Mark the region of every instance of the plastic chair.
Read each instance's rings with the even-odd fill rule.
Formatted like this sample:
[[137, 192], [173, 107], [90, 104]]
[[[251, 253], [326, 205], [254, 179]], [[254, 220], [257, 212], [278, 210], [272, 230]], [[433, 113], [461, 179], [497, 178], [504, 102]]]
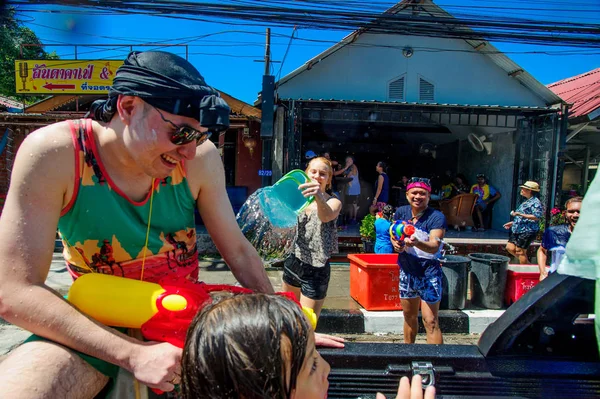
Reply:
[[460, 194], [448, 200], [440, 201], [440, 211], [445, 215], [448, 226], [458, 226], [462, 227], [469, 226], [474, 227], [474, 223], [472, 215], [477, 198], [477, 194]]

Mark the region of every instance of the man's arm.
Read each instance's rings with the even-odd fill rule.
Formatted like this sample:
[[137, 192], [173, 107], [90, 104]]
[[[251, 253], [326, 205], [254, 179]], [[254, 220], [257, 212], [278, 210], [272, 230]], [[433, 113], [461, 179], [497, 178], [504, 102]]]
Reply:
[[487, 199], [486, 202], [487, 204], [491, 204], [495, 202], [501, 198], [501, 196], [500, 192], [496, 191], [494, 195], [492, 197]]
[[273, 293], [273, 288], [267, 275], [260, 257], [255, 249], [243, 235], [237, 223], [226, 191], [224, 170], [222, 161], [216, 148], [210, 141], [198, 147], [195, 159], [188, 163], [188, 170], [193, 179], [189, 186], [198, 190], [197, 205], [203, 220], [212, 239], [220, 253], [236, 278], [245, 287], [267, 293]]
[[343, 168], [333, 172], [333, 176], [337, 176], [342, 174], [347, 170], [349, 166], [346, 166]]
[[179, 367], [181, 350], [169, 344], [146, 344], [128, 337], [104, 326], [83, 315], [56, 293], [44, 284], [51, 264], [57, 224], [62, 206], [69, 200], [70, 182], [74, 181], [74, 151], [71, 138], [66, 124], [50, 126], [28, 136], [19, 149], [13, 170], [12, 181], [0, 222], [0, 317], [27, 330], [66, 346], [125, 368], [133, 372], [136, 377], [148, 385], [164, 390], [173, 390], [173, 385], [165, 383]]
[[415, 236], [405, 239], [405, 243], [408, 247], [412, 246], [416, 247], [427, 253], [435, 254], [439, 249], [440, 245], [442, 245], [441, 241], [445, 234], [445, 229], [435, 229], [430, 231], [429, 236], [429, 241], [424, 241], [418, 240]]
[[543, 209], [541, 204], [539, 201], [535, 201], [531, 207], [528, 207], [528, 209], [531, 209], [531, 213], [527, 214], [526, 214], [519, 212], [515, 212], [513, 216], [519, 216], [532, 221], [537, 221], [542, 217], [543, 213]]
[[533, 221], [538, 221], [539, 219], [538, 217], [532, 214], [524, 214], [519, 212], [515, 212], [514, 215], [515, 216], [519, 216], [525, 219], [527, 219]]

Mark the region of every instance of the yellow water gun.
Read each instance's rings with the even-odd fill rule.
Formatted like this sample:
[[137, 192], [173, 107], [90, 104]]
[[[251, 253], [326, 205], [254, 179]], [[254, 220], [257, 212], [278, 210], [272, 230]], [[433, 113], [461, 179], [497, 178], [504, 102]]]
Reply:
[[[79, 277], [70, 288], [67, 299], [82, 312], [106, 325], [116, 327], [138, 328], [147, 340], [168, 342], [178, 347], [183, 348], [187, 331], [194, 317], [203, 306], [212, 302], [211, 292], [227, 291], [236, 294], [253, 293], [250, 289], [228, 285], [215, 285], [189, 281], [174, 277], [161, 280], [160, 284], [95, 273], [89, 273]], [[314, 328], [316, 328], [317, 318], [313, 309], [302, 307], [304, 313]], [[276, 294], [287, 297], [300, 305], [293, 294], [288, 292], [281, 292]]]

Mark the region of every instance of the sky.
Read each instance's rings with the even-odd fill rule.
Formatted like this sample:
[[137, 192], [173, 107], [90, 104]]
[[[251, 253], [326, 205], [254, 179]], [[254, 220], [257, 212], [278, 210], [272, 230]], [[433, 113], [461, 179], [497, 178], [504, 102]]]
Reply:
[[[266, 31], [269, 25], [255, 26], [242, 25], [243, 21], [225, 21], [203, 22], [186, 20], [177, 17], [124, 15], [110, 12], [103, 15], [91, 15], [78, 9], [53, 6], [19, 6], [17, 17], [41, 39], [42, 43], [47, 44], [46, 51], [55, 51], [63, 59], [74, 59], [77, 52], [77, 59], [124, 59], [129, 50], [159, 49], [157, 44], [188, 44], [161, 48], [185, 56], [187, 51], [190, 62], [202, 73], [208, 84], [252, 105], [260, 91], [264, 66]], [[557, 51], [556, 47], [491, 42], [543, 84], [549, 84], [600, 67], [600, 52], [597, 48], [594, 55], [559, 55], [527, 54], [527, 52]], [[271, 66], [271, 73], [278, 79], [298, 68], [310, 59], [336, 43], [351, 32], [298, 29], [294, 32], [293, 27], [271, 29], [271, 57], [275, 62]], [[491, 6], [506, 8], [496, 11], [490, 11], [490, 19], [493, 13], [517, 16], [513, 7], [529, 4], [534, 11], [522, 11], [529, 19], [542, 18], [555, 20], [600, 23], [600, 4], [598, 0], [559, 1], [555, 0], [441, 0], [434, 2], [451, 13], [462, 10], [470, 5], [487, 3]], [[389, 7], [396, 3], [389, 0]], [[558, 50], [570, 50], [568, 46]], [[563, 8], [564, 12], [554, 11]]]

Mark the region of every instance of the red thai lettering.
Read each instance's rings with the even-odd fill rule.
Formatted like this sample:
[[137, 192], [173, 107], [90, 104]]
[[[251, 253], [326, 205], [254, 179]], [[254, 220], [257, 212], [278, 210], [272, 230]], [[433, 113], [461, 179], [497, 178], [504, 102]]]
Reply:
[[94, 64], [89, 64], [84, 68], [48, 68], [46, 64], [35, 64], [32, 70], [32, 79], [48, 79], [71, 80], [93, 79]]

